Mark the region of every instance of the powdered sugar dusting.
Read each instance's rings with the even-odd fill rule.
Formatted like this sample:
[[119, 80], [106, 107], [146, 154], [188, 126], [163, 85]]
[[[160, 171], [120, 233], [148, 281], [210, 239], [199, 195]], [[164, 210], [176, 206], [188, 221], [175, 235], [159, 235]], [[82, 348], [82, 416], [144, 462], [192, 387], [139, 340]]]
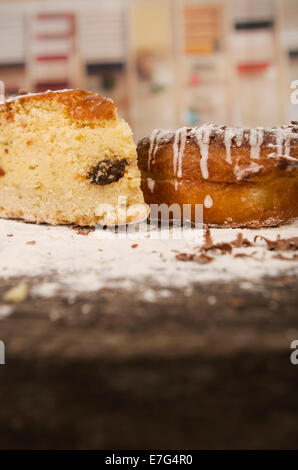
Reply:
[[[192, 284], [219, 280], [226, 281], [234, 279], [255, 280], [267, 275], [272, 276], [282, 273], [298, 273], [298, 263], [274, 258], [275, 253], [267, 250], [263, 241], [258, 241], [257, 246], [245, 249], [245, 253], [257, 252], [254, 256], [248, 258], [234, 257], [230, 254], [216, 256], [212, 263], [203, 265], [191, 262], [185, 263], [175, 260], [175, 252], [190, 252], [201, 245], [203, 237], [201, 229], [191, 229], [191, 238], [175, 239], [178, 229], [171, 229], [171, 239], [156, 239], [153, 232], [149, 237], [145, 231], [138, 235], [137, 241], [129, 239], [109, 239], [103, 230], [97, 240], [97, 232], [92, 232], [87, 236], [79, 235], [68, 227], [28, 224], [18, 221], [0, 220], [0, 274], [1, 278], [41, 276], [50, 278], [34, 290], [35, 295], [49, 296], [54, 295], [55, 289], [62, 290], [66, 296], [97, 290], [104, 287], [119, 287], [130, 290], [140, 283], [145, 283], [149, 280], [162, 288], [173, 287], [183, 288]], [[211, 229], [214, 242], [233, 241], [240, 232], [252, 242], [255, 235], [263, 235], [274, 241], [279, 233], [282, 237], [298, 236], [298, 219], [296, 221], [277, 228], [251, 229]], [[31, 240], [37, 241], [34, 245], [25, 243]], [[133, 243], [139, 244], [135, 249], [130, 248]], [[242, 252], [243, 248], [235, 249], [235, 253]], [[156, 228], [156, 235], [160, 229]], [[12, 238], [6, 235], [13, 234]]]

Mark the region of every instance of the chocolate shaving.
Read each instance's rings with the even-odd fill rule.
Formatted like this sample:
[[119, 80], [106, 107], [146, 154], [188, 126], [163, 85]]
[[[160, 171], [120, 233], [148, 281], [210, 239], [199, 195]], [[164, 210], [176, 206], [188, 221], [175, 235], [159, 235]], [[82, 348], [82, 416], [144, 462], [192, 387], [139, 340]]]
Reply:
[[240, 231], [240, 233], [238, 233], [236, 239], [230, 243], [236, 248], [240, 248], [244, 246], [247, 247], [253, 246], [252, 245], [252, 244], [249, 240], [245, 238], [244, 240], [243, 235]]
[[34, 245], [37, 243], [35, 242], [37, 241], [34, 240], [26, 242], [27, 245]]
[[214, 262], [214, 258], [213, 258], [202, 253], [202, 254], [194, 256], [193, 259], [196, 262], [200, 264], [207, 264], [212, 262], [213, 260]]
[[214, 245], [214, 242], [211, 235], [211, 232], [208, 226], [207, 226], [205, 230], [204, 229], [203, 241], [204, 239], [202, 248], [204, 249], [208, 249]]
[[295, 254], [291, 257], [290, 258], [283, 255], [279, 253], [279, 254], [276, 255], [272, 258], [283, 260], [290, 261], [294, 261], [298, 260], [298, 254]]
[[251, 256], [250, 254], [242, 253], [237, 253], [239, 254], [235, 254], [234, 257], [234, 258], [238, 258], [251, 257]]
[[225, 242], [221, 242], [221, 243], [214, 244], [210, 246], [207, 248], [203, 246], [202, 249], [204, 251], [217, 250], [221, 251], [221, 254], [230, 253], [232, 252], [232, 247], [230, 243]]
[[216, 249], [220, 250], [222, 254], [229, 253], [233, 252], [232, 251], [232, 247], [230, 243], [223, 242], [221, 243], [214, 243], [214, 241], [211, 235], [211, 232], [209, 228], [210, 227], [206, 227], [204, 234], [203, 244], [201, 248], [201, 251], [217, 250]]
[[213, 261], [215, 259], [203, 253], [198, 255], [186, 253], [180, 253], [176, 255], [176, 259], [180, 261], [194, 261], [200, 264], [207, 264]]
[[176, 259], [180, 261], [191, 261], [193, 260], [195, 255], [193, 254], [184, 253], [180, 253], [176, 255]]
[[95, 227], [86, 226], [84, 227], [77, 225], [73, 225], [72, 228], [74, 230], [78, 233], [77, 234], [86, 236], [91, 232], [95, 230]]
[[264, 236], [258, 235], [254, 237], [254, 242], [256, 242], [258, 238], [265, 241], [267, 245], [267, 249], [271, 251], [294, 251], [298, 249], [298, 237], [293, 237], [286, 239], [281, 239], [279, 235], [278, 235], [276, 240], [270, 240]]
[[[272, 240], [260, 235], [255, 236], [253, 243], [243, 237], [242, 233], [238, 233], [236, 239], [229, 243], [227, 242], [214, 243], [208, 226], [204, 231], [204, 237], [203, 244], [199, 250], [199, 254], [191, 253], [179, 253], [176, 255], [176, 259], [182, 261], [194, 261], [202, 264], [211, 263], [214, 259], [206, 254], [206, 252], [220, 251], [221, 255], [228, 253], [231, 254], [234, 246], [235, 248], [248, 247], [253, 247], [258, 239], [264, 240], [266, 243], [267, 249], [271, 251], [294, 251], [298, 249], [298, 237], [293, 237], [285, 239], [281, 239], [279, 234], [275, 240]], [[263, 261], [264, 257], [260, 259], [253, 257], [258, 253], [255, 251], [251, 253], [238, 253], [234, 254], [234, 258], [253, 258], [259, 261]], [[279, 254], [274, 257], [274, 258], [286, 260], [290, 261], [294, 261], [298, 259], [298, 255], [294, 254], [292, 258], [288, 258]]]
[[138, 247], [138, 244], [133, 244], [132, 243], [131, 248], [135, 249], [134, 248]]

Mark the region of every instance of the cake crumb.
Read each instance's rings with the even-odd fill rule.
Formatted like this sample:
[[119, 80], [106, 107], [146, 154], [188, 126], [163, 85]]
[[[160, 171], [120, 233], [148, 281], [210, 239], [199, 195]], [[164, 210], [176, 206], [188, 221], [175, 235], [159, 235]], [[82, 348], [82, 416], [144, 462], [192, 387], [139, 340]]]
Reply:
[[209, 295], [207, 299], [209, 305], [211, 305], [211, 306], [216, 304], [217, 302], [217, 300], [215, 296], [213, 295]]
[[0, 320], [5, 318], [10, 315], [13, 311], [13, 306], [9, 305], [1, 305], [0, 308]]
[[82, 227], [84, 226], [74, 225], [71, 228], [76, 231], [77, 234], [86, 236], [91, 232], [95, 231], [95, 227], [88, 226]]
[[229, 305], [234, 308], [240, 308], [244, 306], [245, 305], [243, 300], [241, 298], [237, 297], [230, 297], [228, 300]]
[[3, 298], [5, 302], [18, 303], [22, 302], [23, 301], [27, 298], [28, 292], [28, 285], [25, 283], [20, 283], [15, 286], [7, 291], [4, 295]]

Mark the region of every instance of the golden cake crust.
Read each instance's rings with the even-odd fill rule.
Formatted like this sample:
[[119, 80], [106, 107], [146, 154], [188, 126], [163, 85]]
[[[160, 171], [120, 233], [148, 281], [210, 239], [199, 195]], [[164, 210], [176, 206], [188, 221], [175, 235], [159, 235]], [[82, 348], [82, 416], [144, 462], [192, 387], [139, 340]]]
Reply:
[[243, 129], [207, 125], [196, 128], [183, 128], [176, 131], [155, 130], [151, 135], [141, 140], [138, 145], [138, 160], [142, 175], [142, 188], [146, 202], [150, 204], [179, 204], [182, 209], [183, 204], [192, 204], [192, 220], [194, 220], [194, 204], [204, 204], [204, 222], [213, 225], [237, 227], [238, 226], [265, 226], [277, 225], [298, 216], [298, 122], [293, 122], [287, 126], [272, 128]]
[[64, 105], [67, 112], [73, 119], [83, 121], [114, 120], [117, 118], [115, 105], [111, 99], [102, 97], [95, 93], [78, 89], [74, 89], [70, 90], [48, 91], [41, 93], [30, 93], [13, 97], [8, 99], [0, 104], [0, 110], [4, 108], [7, 114], [7, 120], [13, 120], [13, 110], [15, 105], [46, 100], [51, 100], [56, 101]]
[[[147, 172], [160, 178], [172, 178], [177, 177], [181, 179], [200, 181], [206, 179], [213, 182], [229, 183], [245, 181], [253, 179], [257, 180], [276, 169], [285, 170], [295, 165], [294, 159], [298, 159], [298, 123], [293, 123], [282, 128], [262, 129], [262, 142], [259, 147], [251, 144], [251, 129], [246, 129], [211, 126], [205, 126], [210, 132], [208, 141], [204, 142], [204, 126], [200, 128], [183, 128], [176, 131], [168, 131], [156, 130], [149, 136], [141, 140], [138, 145], [138, 155], [140, 168], [143, 172]], [[205, 175], [201, 163], [204, 150], [208, 153], [205, 168]], [[177, 161], [175, 172], [175, 139], [177, 148]], [[284, 154], [284, 146], [288, 144], [287, 155]], [[278, 156], [278, 145], [283, 146]], [[237, 140], [237, 133], [240, 129], [242, 131], [238, 135], [241, 139]], [[179, 160], [181, 164], [181, 171], [179, 175]], [[255, 147], [255, 157], [251, 154]], [[277, 139], [281, 139], [280, 145]], [[181, 153], [181, 143], [183, 148]]]

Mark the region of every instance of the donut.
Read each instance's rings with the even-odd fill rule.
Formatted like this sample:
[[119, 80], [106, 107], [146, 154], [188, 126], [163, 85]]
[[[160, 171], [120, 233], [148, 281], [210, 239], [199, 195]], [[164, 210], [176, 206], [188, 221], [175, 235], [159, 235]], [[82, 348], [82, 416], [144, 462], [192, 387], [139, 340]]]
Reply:
[[137, 222], [147, 217], [148, 208], [144, 203], [143, 195], [140, 188], [140, 174], [137, 164], [137, 153], [131, 130], [126, 122], [118, 117], [113, 101], [107, 98], [102, 98], [98, 94], [77, 89], [69, 90], [50, 91], [13, 97], [0, 103], [0, 218], [18, 218], [33, 222], [56, 224], [97, 225], [112, 225]]
[[203, 222], [211, 226], [228, 227], [250, 227], [275, 226], [298, 217], [298, 122], [292, 121], [289, 125], [270, 128], [247, 128], [220, 126], [208, 124], [193, 128], [184, 127], [175, 131], [156, 129], [148, 136], [139, 141], [137, 148], [139, 165], [141, 172], [141, 185], [146, 203], [158, 205], [165, 204], [170, 207], [174, 204], [179, 207], [182, 218], [184, 204], [191, 208], [191, 221], [196, 222], [196, 205], [203, 205]]

